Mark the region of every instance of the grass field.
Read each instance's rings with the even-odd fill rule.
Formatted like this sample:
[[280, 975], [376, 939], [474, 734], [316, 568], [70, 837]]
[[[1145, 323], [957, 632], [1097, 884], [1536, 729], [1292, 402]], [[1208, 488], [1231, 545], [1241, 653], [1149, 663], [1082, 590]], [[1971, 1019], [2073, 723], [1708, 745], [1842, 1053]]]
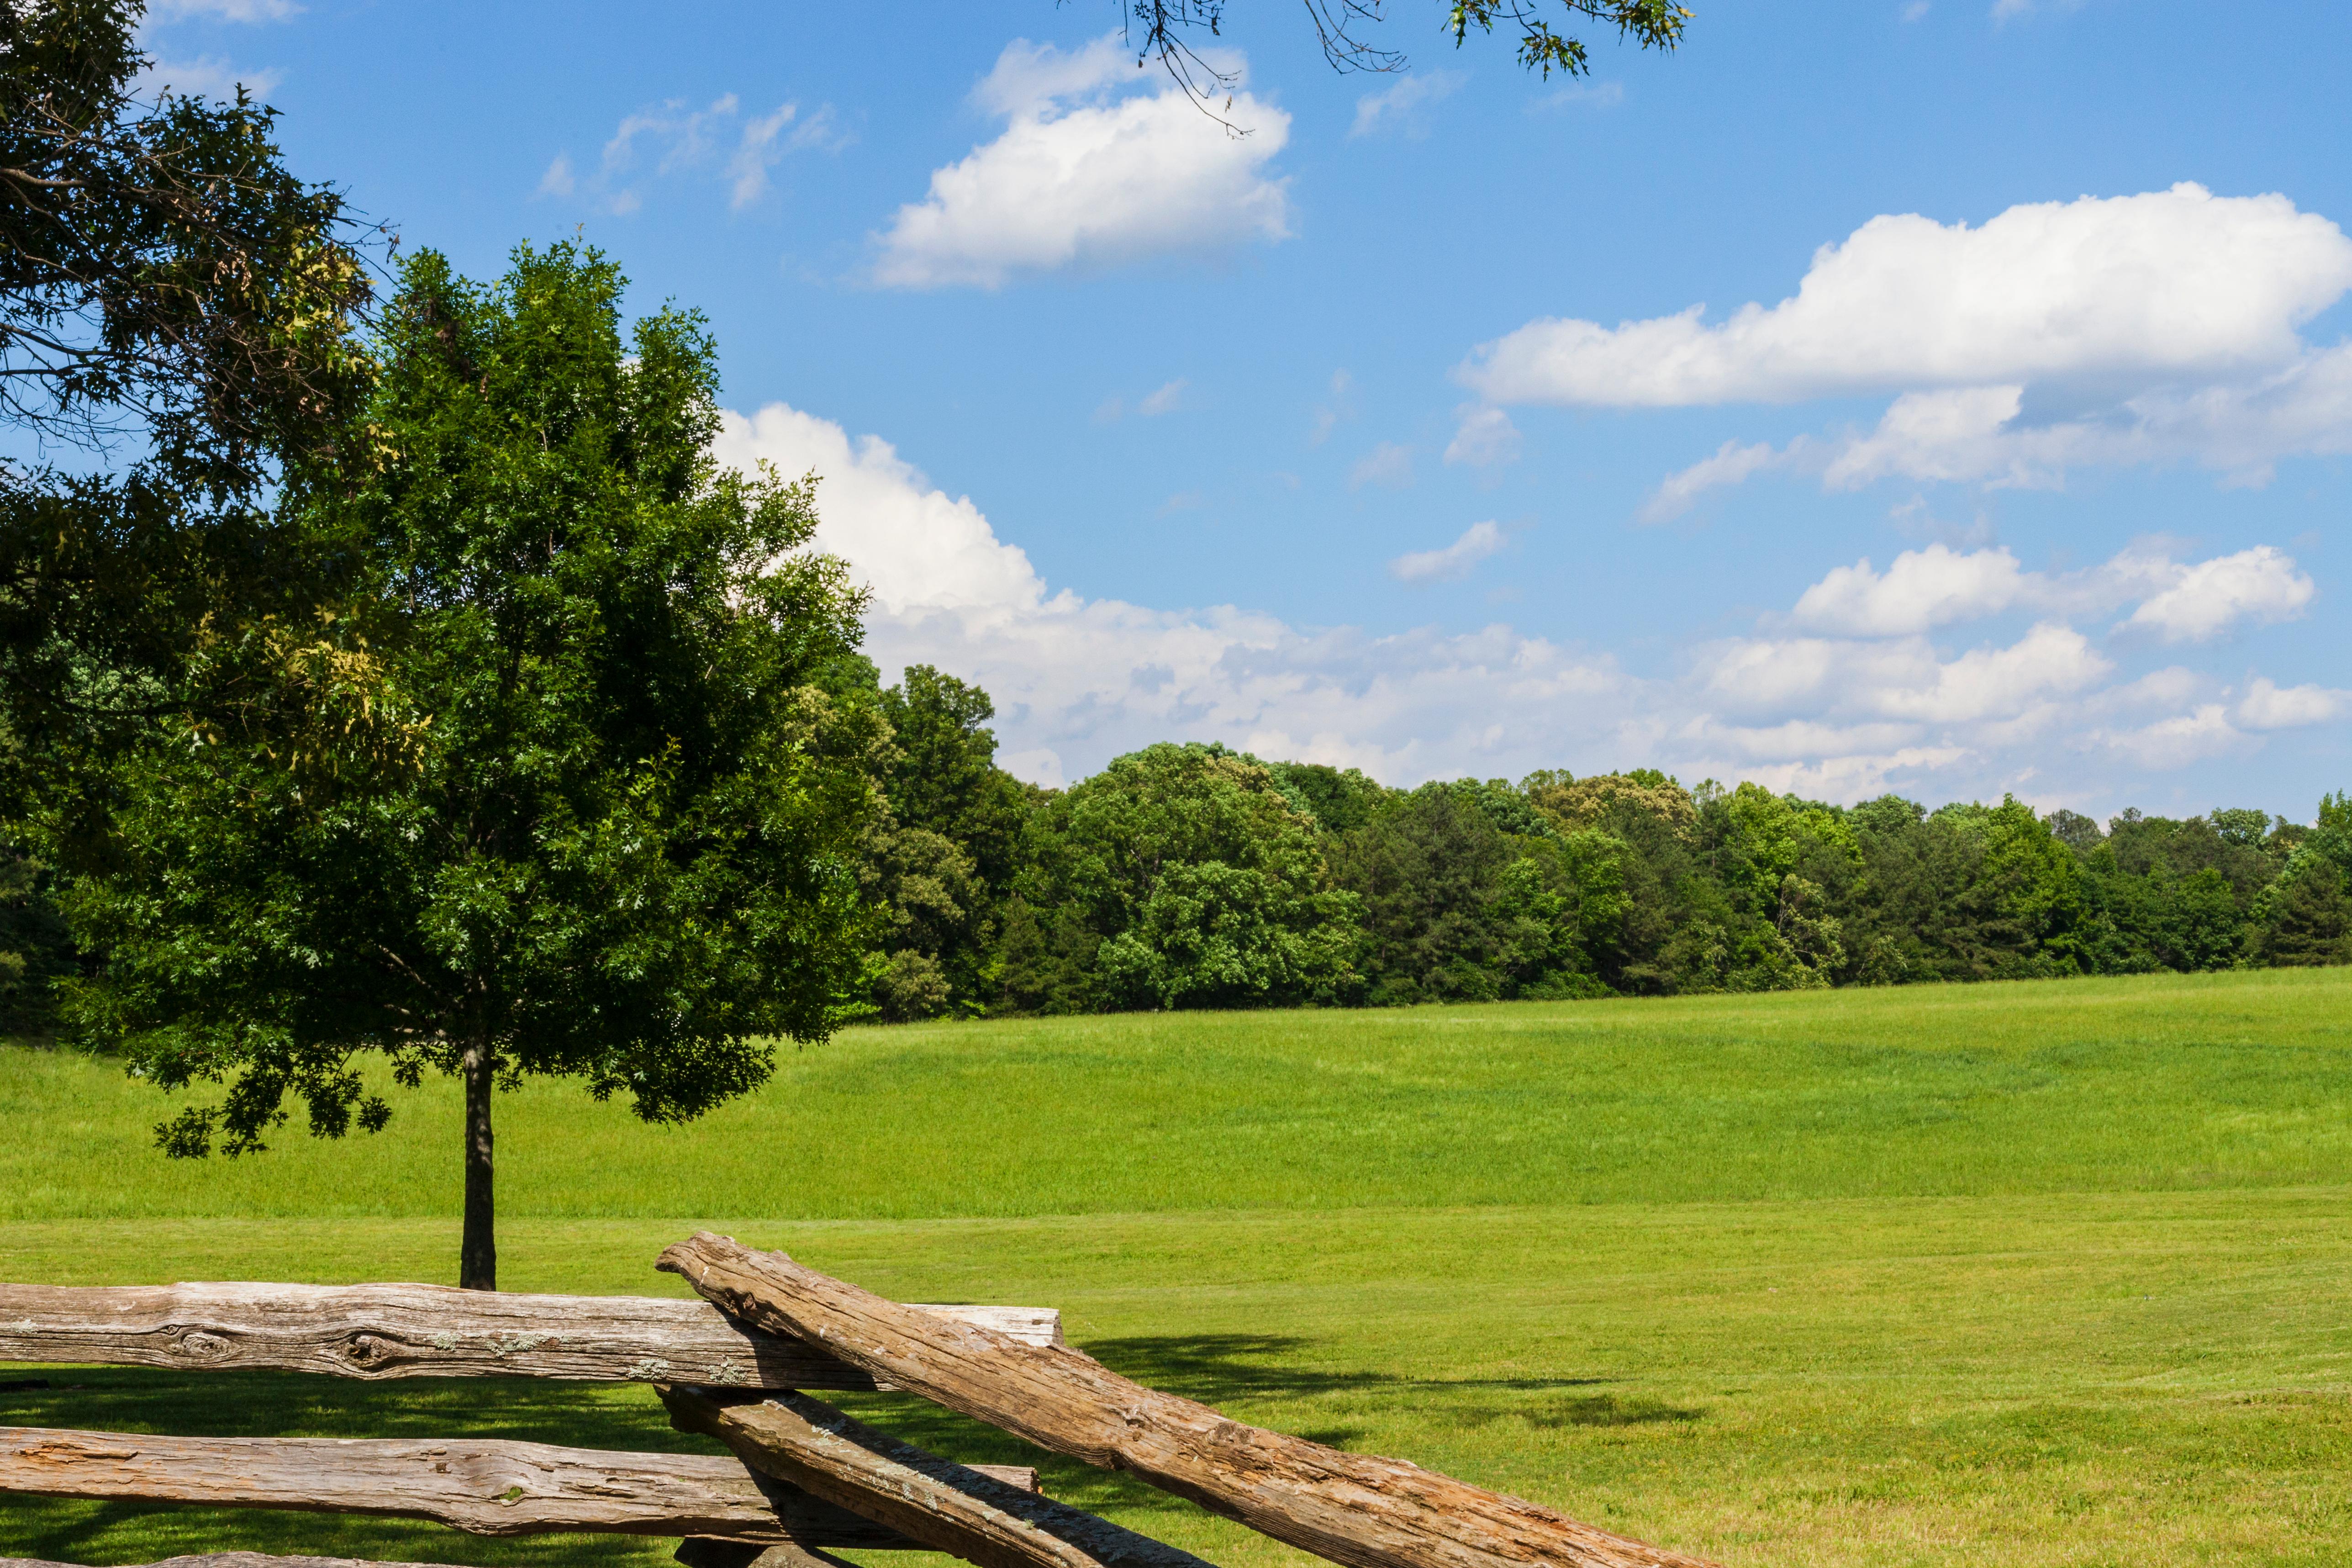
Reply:
[[[1732, 1564], [2344, 1564], [2352, 1555], [2352, 971], [1648, 1002], [1071, 1020], [855, 1032], [785, 1060], [772, 1088], [689, 1130], [647, 1130], [560, 1085], [501, 1100], [502, 1283], [516, 1288], [676, 1294], [649, 1264], [665, 1242], [708, 1224], [900, 1297], [1056, 1304], [1073, 1340], [1120, 1370], [1262, 1423], [1427, 1464]], [[0, 1278], [82, 1283], [223, 1278], [449, 1279], [455, 1268], [456, 1102], [442, 1090], [400, 1095], [392, 1131], [326, 1147], [299, 1134], [246, 1162], [167, 1166], [147, 1142], [168, 1101], [100, 1061], [0, 1047]], [[534, 1384], [401, 1384], [88, 1369], [0, 1395], [0, 1424], [289, 1435], [508, 1435], [605, 1447], [685, 1447], [645, 1392]], [[199, 1513], [22, 1499], [0, 1502], [0, 1552], [121, 1563], [210, 1545], [499, 1563], [655, 1563], [669, 1543], [610, 1538], [485, 1542], [414, 1524], [290, 1514]], [[1145, 1489], [1047, 1458], [1047, 1489], [1237, 1568], [1309, 1561]], [[844, 1401], [908, 1436], [969, 1460], [1034, 1458], [1013, 1440], [894, 1395]]]

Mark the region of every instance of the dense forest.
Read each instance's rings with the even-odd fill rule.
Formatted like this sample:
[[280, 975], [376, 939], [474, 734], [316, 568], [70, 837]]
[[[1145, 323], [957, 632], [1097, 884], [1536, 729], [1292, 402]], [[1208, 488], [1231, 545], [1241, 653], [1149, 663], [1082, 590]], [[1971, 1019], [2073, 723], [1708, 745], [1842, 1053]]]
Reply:
[[2067, 810], [2042, 817], [2016, 800], [1927, 808], [1893, 795], [1845, 807], [1710, 782], [1689, 787], [1656, 771], [1384, 787], [1353, 770], [1257, 758], [1212, 744], [1155, 744], [1061, 792], [1027, 786], [994, 765], [991, 700], [976, 688], [920, 666], [887, 689], [862, 659], [829, 677], [833, 701], [879, 714], [895, 738], [877, 753], [887, 813], [868, 838], [862, 873], [879, 922], [866, 1006], [880, 1018], [1672, 994], [2352, 963], [2352, 795], [2324, 798], [2313, 827], [2241, 809], [2177, 821], [2126, 811], [2105, 826]]
[[[1925, 806], [1891, 795], [1846, 807], [1709, 781], [1691, 787], [1654, 770], [1385, 787], [1354, 770], [1258, 758], [1214, 744], [1154, 744], [1060, 792], [1025, 784], [995, 764], [992, 701], [979, 688], [919, 665], [886, 689], [871, 663], [854, 658], [828, 668], [824, 683], [846, 731], [865, 732], [877, 803], [856, 867], [871, 922], [862, 991], [840, 998], [841, 1021], [1211, 1007], [1406, 1005], [1423, 1002], [1680, 994], [2352, 963], [2352, 793], [2325, 796], [2308, 827], [2244, 808], [2174, 821], [2126, 810], [2105, 826], [2068, 810], [2040, 816], [2018, 801]], [[80, 965], [32, 862], [0, 862], [0, 1004], [15, 1029], [41, 1027], [49, 980]]]

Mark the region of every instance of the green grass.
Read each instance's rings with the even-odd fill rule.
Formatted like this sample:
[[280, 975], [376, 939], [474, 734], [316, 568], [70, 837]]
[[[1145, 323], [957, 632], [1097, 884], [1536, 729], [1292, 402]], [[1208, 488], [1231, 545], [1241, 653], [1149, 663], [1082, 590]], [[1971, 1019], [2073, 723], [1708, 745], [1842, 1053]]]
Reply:
[[[558, 1085], [501, 1100], [502, 1281], [516, 1289], [677, 1293], [649, 1265], [665, 1242], [706, 1223], [901, 1297], [1057, 1304], [1072, 1339], [1125, 1372], [1267, 1425], [1427, 1464], [1732, 1564], [2342, 1564], [2352, 1523], [2352, 971], [1640, 1003], [1081, 1020], [856, 1032], [786, 1060], [773, 1087], [691, 1130], [650, 1131]], [[85, 1283], [219, 1278], [448, 1279], [455, 1263], [454, 1105], [443, 1091], [403, 1096], [392, 1131], [325, 1147], [299, 1134], [246, 1162], [168, 1166], [147, 1147], [165, 1099], [100, 1062], [0, 1049], [0, 1278]], [[527, 1383], [358, 1384], [304, 1378], [88, 1369], [0, 1396], [0, 1423], [224, 1433], [507, 1435], [603, 1447], [686, 1447], [645, 1392]], [[492, 1563], [654, 1563], [667, 1543], [612, 1539], [483, 1541], [401, 1522], [20, 1500], [0, 1504], [0, 1552], [126, 1563], [209, 1544]], [[1048, 1458], [1047, 1489], [1237, 1568], [1307, 1560], [1135, 1484]], [[1014, 1440], [899, 1396], [845, 1401], [904, 1435], [970, 1460], [1035, 1458]]]

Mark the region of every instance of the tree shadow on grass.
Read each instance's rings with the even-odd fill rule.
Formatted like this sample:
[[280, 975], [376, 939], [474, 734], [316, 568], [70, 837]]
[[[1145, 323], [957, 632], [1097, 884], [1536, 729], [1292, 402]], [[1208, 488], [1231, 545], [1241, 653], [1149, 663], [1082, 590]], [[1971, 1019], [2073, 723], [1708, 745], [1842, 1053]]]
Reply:
[[1304, 1337], [1255, 1334], [1181, 1335], [1134, 1336], [1089, 1342], [1084, 1349], [1114, 1371], [1139, 1383], [1220, 1408], [1226, 1402], [1302, 1397], [1343, 1393], [1414, 1390], [1501, 1389], [1534, 1391], [1597, 1386], [1614, 1380], [1601, 1378], [1415, 1379], [1371, 1371], [1339, 1372], [1297, 1365], [1295, 1359], [1314, 1344]]

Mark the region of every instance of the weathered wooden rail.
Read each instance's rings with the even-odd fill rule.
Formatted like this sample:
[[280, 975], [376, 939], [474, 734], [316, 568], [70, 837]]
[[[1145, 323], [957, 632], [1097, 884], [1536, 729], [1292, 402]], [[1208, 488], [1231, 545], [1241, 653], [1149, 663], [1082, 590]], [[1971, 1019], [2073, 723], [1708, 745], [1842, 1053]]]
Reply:
[[[726, 1456], [615, 1452], [486, 1439], [421, 1440], [228, 1438], [0, 1427], [0, 1491], [85, 1499], [144, 1500], [424, 1519], [474, 1534], [505, 1536], [556, 1531], [713, 1537], [822, 1549], [922, 1549], [902, 1534]], [[973, 1466], [973, 1473], [1011, 1493], [1034, 1492], [1034, 1468]]]
[[[816, 1390], [869, 1390], [874, 1378], [807, 1342], [745, 1326], [701, 1300], [483, 1292], [411, 1283], [336, 1287], [236, 1283], [190, 1283], [142, 1288], [76, 1288], [0, 1284], [0, 1360], [206, 1369], [272, 1369], [362, 1378], [507, 1376]], [[1030, 1344], [1060, 1343], [1060, 1314], [1051, 1309], [926, 1305], [917, 1310], [984, 1326]]]

